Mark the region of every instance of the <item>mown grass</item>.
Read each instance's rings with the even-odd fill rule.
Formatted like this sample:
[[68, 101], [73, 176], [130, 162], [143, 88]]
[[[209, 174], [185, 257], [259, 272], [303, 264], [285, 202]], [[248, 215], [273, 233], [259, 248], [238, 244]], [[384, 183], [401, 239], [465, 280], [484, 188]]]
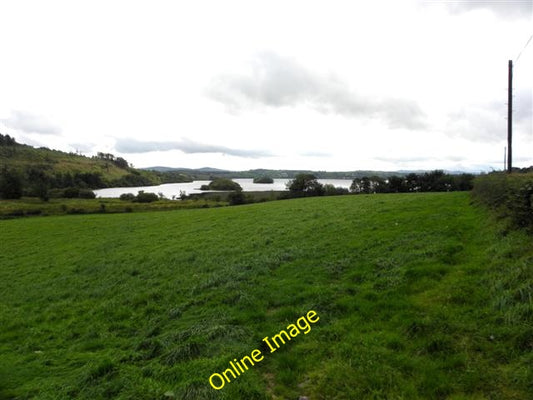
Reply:
[[129, 201], [125, 201], [114, 198], [78, 199], [55, 198], [45, 201], [37, 198], [25, 197], [17, 200], [0, 200], [0, 219], [29, 216], [45, 216], [54, 215], [77, 214], [106, 213], [123, 213], [143, 211], [156, 211], [199, 208], [218, 207], [226, 205], [228, 202], [211, 199], [194, 199], [182, 201], [176, 201], [164, 199], [149, 203], [141, 203]]
[[[530, 237], [518, 231], [503, 235], [483, 210], [471, 206], [468, 193], [430, 193], [308, 198], [224, 208], [126, 214], [67, 216], [0, 221], [0, 397], [22, 399], [172, 399], [295, 399], [304, 395], [312, 399], [524, 399], [533, 398], [533, 245]], [[261, 338], [278, 332], [311, 309], [321, 318], [307, 335], [300, 335], [271, 355], [261, 345]], [[229, 361], [247, 354], [260, 347], [266, 358], [218, 392], [209, 386], [208, 377], [227, 368]]]

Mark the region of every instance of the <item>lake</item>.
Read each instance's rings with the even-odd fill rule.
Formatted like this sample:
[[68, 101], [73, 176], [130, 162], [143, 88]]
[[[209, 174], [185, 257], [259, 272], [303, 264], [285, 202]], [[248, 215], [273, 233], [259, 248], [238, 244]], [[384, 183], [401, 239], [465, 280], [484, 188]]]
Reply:
[[[118, 198], [121, 194], [128, 193], [138, 194], [136, 193], [142, 190], [146, 192], [161, 193], [167, 198], [171, 199], [174, 196], [179, 197], [180, 191], [184, 191], [187, 195], [206, 192], [199, 189], [201, 186], [209, 184], [210, 180], [198, 180], [193, 182], [181, 183], [172, 183], [155, 186], [125, 187], [109, 188], [93, 190], [97, 197], [108, 198]], [[291, 179], [274, 179], [274, 183], [270, 184], [254, 184], [252, 179], [232, 179], [236, 182], [243, 188], [243, 191], [279, 191], [286, 190], [286, 183]], [[353, 180], [343, 179], [319, 179], [318, 181], [323, 184], [331, 184], [337, 187], [349, 188]]]

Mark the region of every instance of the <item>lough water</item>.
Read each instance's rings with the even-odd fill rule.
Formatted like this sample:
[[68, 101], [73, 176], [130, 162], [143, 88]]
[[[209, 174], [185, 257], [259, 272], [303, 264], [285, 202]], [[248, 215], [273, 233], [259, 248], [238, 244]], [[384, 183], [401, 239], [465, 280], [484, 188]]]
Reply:
[[[171, 199], [172, 196], [179, 197], [180, 191], [184, 191], [187, 195], [205, 192], [198, 189], [203, 185], [207, 185], [211, 181], [205, 180], [199, 180], [186, 183], [172, 183], [155, 186], [127, 187], [107, 188], [93, 191], [97, 197], [110, 198], [118, 198], [121, 194], [128, 193], [138, 194], [136, 193], [142, 190], [146, 192], [161, 193], [167, 198]], [[278, 191], [287, 190], [286, 184], [290, 179], [274, 179], [274, 184], [254, 184], [252, 179], [232, 179], [236, 182], [243, 188], [243, 191]], [[341, 179], [319, 179], [318, 181], [323, 184], [331, 184], [337, 187], [349, 188], [352, 182], [351, 180]]]

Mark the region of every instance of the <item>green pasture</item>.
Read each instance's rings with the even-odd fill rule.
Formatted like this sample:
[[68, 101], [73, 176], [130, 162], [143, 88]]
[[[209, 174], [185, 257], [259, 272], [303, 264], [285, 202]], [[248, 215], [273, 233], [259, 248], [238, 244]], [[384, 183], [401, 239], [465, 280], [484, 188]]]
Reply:
[[[471, 204], [469, 192], [320, 197], [268, 202], [232, 207], [113, 214], [103, 213], [0, 220], [0, 399], [295, 399], [408, 399], [533, 399], [533, 239], [521, 231], [506, 231], [484, 210]], [[272, 354], [261, 340], [284, 329], [312, 309], [320, 318], [306, 334], [301, 333]], [[223, 372], [232, 360], [248, 355], [258, 348], [265, 358], [217, 391], [209, 385], [210, 374]]]

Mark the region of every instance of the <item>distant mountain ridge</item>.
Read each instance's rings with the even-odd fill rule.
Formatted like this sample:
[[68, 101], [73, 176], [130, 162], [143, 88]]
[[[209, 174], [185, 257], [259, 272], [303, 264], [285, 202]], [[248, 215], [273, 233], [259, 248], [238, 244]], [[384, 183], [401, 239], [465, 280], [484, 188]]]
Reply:
[[[308, 173], [315, 175], [318, 179], [357, 179], [375, 176], [383, 178], [391, 176], [405, 176], [411, 173], [421, 174], [430, 170], [410, 170], [388, 171], [357, 170], [351, 171], [325, 171], [303, 170], [294, 170], [254, 169], [243, 171], [234, 171], [208, 167], [194, 169], [188, 168], [176, 168], [161, 166], [142, 168], [141, 169], [146, 171], [169, 172], [181, 173], [189, 175], [195, 180], [210, 180], [214, 178], [221, 177], [233, 179], [239, 179], [246, 178], [250, 179], [268, 176], [277, 179], [293, 179], [297, 174]], [[459, 171], [443, 171], [453, 175], [463, 173]]]
[[206, 173], [212, 172], [215, 173], [230, 172], [232, 171], [221, 169], [208, 167], [204, 167], [195, 169], [187, 168], [177, 168], [162, 166], [153, 166], [155, 167], [140, 168], [141, 170], [145, 170], [161, 172], [185, 171], [201, 172]]

